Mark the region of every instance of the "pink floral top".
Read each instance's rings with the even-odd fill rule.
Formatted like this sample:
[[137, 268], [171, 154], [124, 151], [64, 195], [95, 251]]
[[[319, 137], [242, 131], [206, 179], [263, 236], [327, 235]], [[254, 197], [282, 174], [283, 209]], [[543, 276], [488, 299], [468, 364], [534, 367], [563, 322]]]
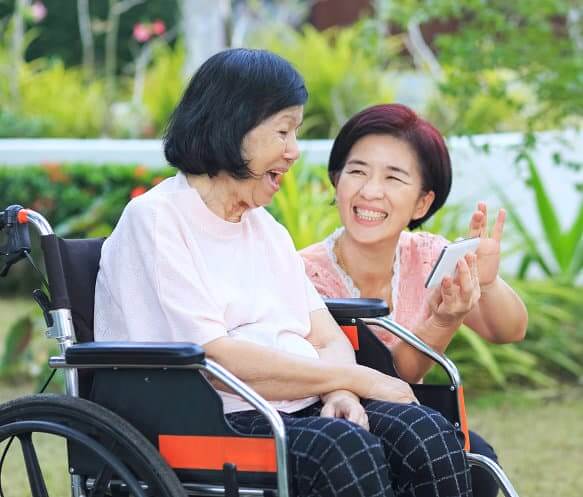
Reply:
[[[392, 284], [393, 311], [390, 317], [403, 326], [412, 330], [421, 322], [429, 317], [429, 290], [425, 288], [424, 284], [442, 248], [448, 241], [443, 237], [424, 232], [402, 232], [397, 247]], [[305, 248], [299, 252], [304, 260], [307, 275], [311, 279], [321, 296], [331, 298], [360, 298], [360, 292], [349, 275], [338, 265], [333, 249], [337, 239], [344, 232], [342, 227], [322, 241]], [[375, 333], [389, 348], [397, 342], [398, 338], [382, 329], [377, 329]]]

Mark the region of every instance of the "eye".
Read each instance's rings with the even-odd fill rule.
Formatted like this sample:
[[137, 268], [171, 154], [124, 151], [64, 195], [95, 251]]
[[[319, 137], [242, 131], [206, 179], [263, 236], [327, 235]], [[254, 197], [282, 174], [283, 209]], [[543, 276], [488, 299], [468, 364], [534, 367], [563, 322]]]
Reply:
[[363, 175], [365, 174], [363, 170], [359, 169], [351, 169], [347, 171], [348, 174], [355, 175]]
[[278, 134], [281, 136], [286, 137], [289, 132], [290, 131], [284, 130], [278, 130]]
[[405, 183], [402, 179], [394, 176], [389, 176], [385, 179], [391, 180], [395, 180], [402, 183]]

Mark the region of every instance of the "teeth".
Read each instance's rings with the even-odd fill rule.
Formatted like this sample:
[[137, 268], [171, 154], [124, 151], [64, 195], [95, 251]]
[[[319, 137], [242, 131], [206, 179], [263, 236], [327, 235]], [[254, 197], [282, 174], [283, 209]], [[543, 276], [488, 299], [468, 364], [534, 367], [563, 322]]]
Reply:
[[355, 212], [359, 218], [370, 221], [375, 221], [385, 219], [387, 216], [387, 214], [381, 212], [368, 210], [366, 209], [355, 208]]

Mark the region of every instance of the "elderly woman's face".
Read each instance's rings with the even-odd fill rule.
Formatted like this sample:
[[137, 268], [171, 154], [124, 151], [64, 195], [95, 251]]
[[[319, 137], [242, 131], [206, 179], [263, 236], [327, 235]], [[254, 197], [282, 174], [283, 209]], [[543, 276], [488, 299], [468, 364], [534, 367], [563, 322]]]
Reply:
[[246, 195], [254, 206], [262, 206], [270, 203], [274, 195], [279, 189], [284, 174], [288, 171], [299, 156], [299, 151], [296, 134], [303, 118], [303, 106], [294, 106], [285, 109], [269, 117], [247, 133], [244, 138], [242, 145], [242, 156], [249, 161], [248, 167], [256, 177], [243, 182], [243, 188], [248, 189]]

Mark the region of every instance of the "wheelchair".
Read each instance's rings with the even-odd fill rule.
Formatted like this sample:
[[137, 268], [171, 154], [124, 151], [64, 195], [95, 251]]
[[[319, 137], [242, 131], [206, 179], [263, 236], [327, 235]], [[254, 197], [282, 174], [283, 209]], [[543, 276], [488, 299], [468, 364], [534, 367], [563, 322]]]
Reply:
[[[278, 412], [264, 399], [220, 365], [205, 357], [203, 349], [194, 343], [93, 342], [93, 307], [95, 287], [103, 239], [62, 239], [56, 236], [47, 220], [39, 212], [11, 205], [0, 213], [0, 232], [4, 231], [6, 243], [0, 250], [6, 261], [0, 275], [4, 276], [13, 264], [30, 256], [31, 247], [29, 225], [39, 232], [50, 296], [37, 289], [32, 295], [43, 310], [47, 326], [46, 336], [57, 341], [60, 354], [49, 359], [50, 368], [64, 369], [65, 395], [37, 394], [16, 399], [0, 406], [0, 443], [14, 436], [20, 443], [32, 497], [49, 497], [32, 436], [37, 433], [49, 433], [66, 439], [72, 497], [129, 496], [141, 497], [214, 496], [237, 497], [242, 496], [291, 497], [285, 427]], [[368, 327], [372, 325], [384, 328], [432, 359], [444, 369], [449, 379], [446, 385], [411, 385], [420, 402], [441, 412], [464, 436], [468, 464], [483, 468], [493, 477], [506, 497], [519, 497], [502, 469], [492, 460], [468, 451], [469, 441], [461, 378], [454, 364], [445, 356], [433, 350], [412, 333], [388, 318], [388, 309], [384, 301], [372, 299], [334, 299], [327, 301], [328, 308], [351, 342], [359, 363], [395, 376], [390, 352]], [[232, 428], [224, 417], [221, 401], [209, 378], [216, 379], [239, 395], [268, 420], [273, 436], [243, 435]]]

